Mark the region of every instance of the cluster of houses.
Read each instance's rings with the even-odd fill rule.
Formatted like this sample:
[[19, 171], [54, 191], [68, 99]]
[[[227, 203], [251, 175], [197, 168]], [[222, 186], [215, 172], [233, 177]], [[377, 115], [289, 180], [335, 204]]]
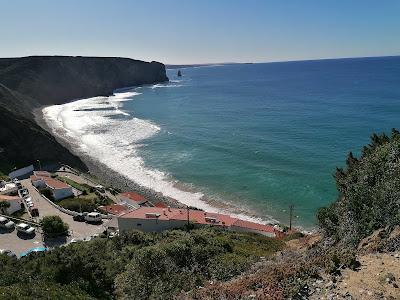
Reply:
[[[180, 208], [174, 208], [168, 207], [162, 203], [153, 204], [140, 194], [133, 192], [126, 192], [116, 195], [120, 203], [104, 206], [97, 207], [99, 211], [105, 214], [114, 216], [118, 222], [118, 227], [120, 231], [134, 229], [149, 232], [159, 232], [170, 229], [182, 228], [189, 224], [198, 228], [208, 226], [214, 226], [233, 231], [244, 232], [252, 232], [271, 237], [278, 237], [282, 236], [282, 232], [276, 227], [272, 225], [266, 225], [244, 220], [224, 214], [205, 212], [201, 210]], [[45, 188], [50, 191], [54, 199], [58, 200], [73, 196], [74, 194], [71, 186], [61, 181], [51, 177], [51, 173], [44, 171], [32, 171], [30, 178], [32, 185], [39, 189]], [[6, 213], [10, 214], [20, 209], [23, 204], [23, 199], [18, 196], [18, 187], [13, 183], [3, 183], [0, 183], [0, 201], [7, 201], [11, 204]]]
[[170, 229], [182, 228], [189, 224], [197, 228], [209, 226], [214, 226], [237, 232], [252, 232], [271, 237], [281, 236], [282, 232], [272, 225], [266, 225], [248, 221], [233, 217], [224, 214], [205, 212], [201, 210], [168, 207], [160, 203], [153, 205], [142, 196], [133, 192], [128, 192], [117, 195], [122, 203], [99, 207], [98, 209], [104, 213], [116, 216], [118, 223], [118, 227], [120, 231], [135, 229], [147, 232], [159, 232]]

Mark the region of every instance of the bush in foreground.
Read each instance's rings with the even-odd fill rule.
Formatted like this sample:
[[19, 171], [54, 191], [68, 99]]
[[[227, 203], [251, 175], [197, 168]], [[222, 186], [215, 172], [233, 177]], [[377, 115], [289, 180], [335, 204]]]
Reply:
[[371, 143], [363, 148], [361, 158], [354, 157], [352, 153], [349, 154], [346, 163], [346, 169], [337, 169], [335, 176], [339, 196], [338, 200], [328, 207], [319, 209], [317, 216], [320, 227], [325, 230], [326, 235], [346, 245], [354, 246], [363, 238], [370, 235], [373, 231], [387, 226], [391, 227], [400, 223], [400, 133], [394, 128], [390, 137], [384, 134], [378, 135], [374, 133], [371, 137]]
[[57, 237], [64, 236], [68, 235], [69, 226], [58, 216], [45, 216], [41, 221], [41, 225], [45, 236], [51, 238]]
[[[13, 260], [0, 254], [0, 264], [2, 268], [0, 275], [0, 291], [16, 285], [22, 289], [21, 293], [26, 293], [26, 289], [38, 282], [48, 282], [50, 286], [74, 286], [76, 293], [100, 299], [120, 298], [125, 299], [152, 299], [157, 298], [170, 299], [179, 294], [182, 290], [188, 292], [202, 285], [208, 280], [224, 280], [229, 279], [247, 269], [262, 256], [267, 257], [282, 249], [285, 245], [280, 241], [252, 234], [228, 232], [210, 228], [188, 231], [175, 230], [162, 233], [146, 233], [134, 231], [123, 233], [119, 236], [112, 239], [97, 238], [89, 242], [80, 242], [64, 247], [55, 249], [40, 255], [31, 255], [19, 260]], [[42, 295], [47, 295], [45, 290]]]

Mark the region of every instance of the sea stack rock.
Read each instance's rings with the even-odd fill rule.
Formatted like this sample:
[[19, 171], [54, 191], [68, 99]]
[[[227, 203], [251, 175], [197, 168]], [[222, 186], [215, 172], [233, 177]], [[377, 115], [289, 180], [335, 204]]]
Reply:
[[178, 70], [177, 76], [180, 77], [182, 76], [182, 74], [180, 70]]

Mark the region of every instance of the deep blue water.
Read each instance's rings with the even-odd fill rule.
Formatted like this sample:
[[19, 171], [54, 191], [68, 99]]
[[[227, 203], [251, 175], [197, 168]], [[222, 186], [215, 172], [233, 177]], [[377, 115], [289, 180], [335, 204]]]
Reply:
[[261, 216], [272, 216], [284, 222], [288, 220], [288, 206], [294, 203], [297, 224], [309, 227], [315, 223], [314, 215], [317, 208], [327, 204], [337, 197], [333, 175], [336, 166], [343, 166], [348, 151], [358, 153], [362, 146], [367, 143], [372, 132], [390, 131], [391, 127], [400, 127], [400, 57], [351, 59], [255, 64], [244, 64], [183, 69], [183, 78], [176, 78], [176, 70], [169, 70], [168, 75], [172, 82], [164, 86], [139, 88], [142, 94], [134, 97], [134, 101], [126, 102], [123, 109], [142, 119], [150, 120], [162, 129], [148, 140], [140, 152], [147, 166], [164, 171], [183, 183], [191, 184], [194, 189], [202, 191], [212, 198], [249, 208]]

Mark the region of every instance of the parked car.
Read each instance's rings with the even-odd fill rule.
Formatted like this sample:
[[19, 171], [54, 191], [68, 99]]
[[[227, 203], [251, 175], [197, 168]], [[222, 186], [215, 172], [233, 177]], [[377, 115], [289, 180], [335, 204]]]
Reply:
[[29, 191], [27, 189], [23, 188], [24, 189], [19, 189], [19, 192], [21, 197], [25, 197], [29, 195]]
[[16, 254], [10, 250], [2, 249], [0, 249], [0, 254], [6, 255], [10, 257], [15, 257], [16, 259]]
[[35, 232], [35, 228], [25, 223], [19, 223], [16, 227], [17, 231], [22, 233], [29, 234], [34, 234]]
[[82, 213], [79, 214], [75, 215], [74, 214], [73, 219], [74, 221], [83, 222], [87, 221], [86, 220], [86, 214]]
[[100, 214], [96, 212], [91, 212], [86, 215], [86, 222], [91, 223], [98, 223], [102, 221], [102, 218]]
[[11, 229], [15, 227], [15, 223], [12, 221], [7, 219], [7, 218], [0, 216], [0, 228], [9, 229]]
[[104, 193], [105, 192], [105, 188], [103, 186], [99, 185], [98, 185], [94, 187], [96, 188], [95, 189], [101, 193]]

